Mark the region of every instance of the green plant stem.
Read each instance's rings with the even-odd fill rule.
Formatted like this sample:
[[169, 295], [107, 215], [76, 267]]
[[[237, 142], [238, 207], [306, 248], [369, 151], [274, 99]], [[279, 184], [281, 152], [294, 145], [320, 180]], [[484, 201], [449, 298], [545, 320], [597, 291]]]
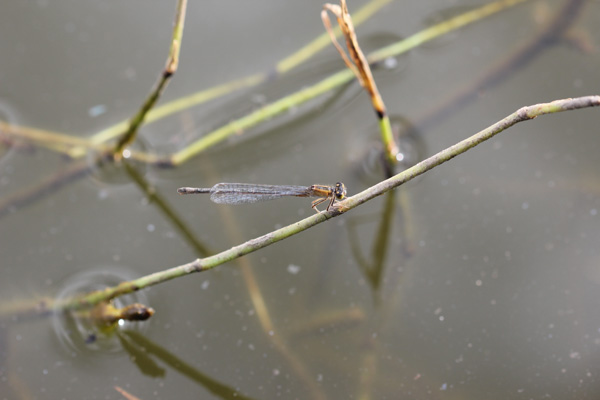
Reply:
[[464, 140], [420, 162], [412, 167], [357, 194], [338, 204], [338, 211], [344, 212], [353, 208], [411, 180], [437, 166], [465, 152], [517, 123], [535, 118], [542, 115], [577, 109], [600, 106], [600, 96], [595, 95], [570, 99], [557, 100], [549, 103], [543, 103], [521, 108], [513, 113], [487, 128]]
[[205, 271], [265, 247], [308, 229], [329, 219], [335, 217], [391, 190], [410, 180], [463, 153], [519, 122], [530, 120], [542, 115], [583, 108], [600, 106], [600, 96], [587, 96], [573, 99], [566, 99], [524, 107], [489, 127], [462, 141], [432, 156], [410, 168], [361, 192], [339, 203], [335, 209], [314, 215], [214, 255], [163, 271], [158, 272], [99, 291], [93, 292], [74, 299], [67, 299], [54, 305], [54, 310], [77, 309], [90, 307], [104, 301], [182, 276], [192, 273]]
[[395, 165], [397, 162], [398, 146], [394, 137], [389, 115], [387, 113], [378, 119], [379, 126], [381, 135], [381, 139], [385, 149], [385, 155], [389, 165]]
[[[200, 153], [226, 139], [232, 135], [237, 134], [277, 115], [345, 84], [351, 81], [355, 76], [351, 70], [347, 69], [334, 74], [312, 86], [308, 87], [265, 106], [237, 120], [231, 122], [207, 134], [169, 157], [172, 165], [180, 165]], [[366, 57], [371, 65], [390, 57], [397, 56], [451, 31], [477, 21], [490, 15], [528, 0], [501, 0], [463, 14], [429, 28], [393, 45], [388, 46]], [[383, 118], [379, 121], [383, 142], [388, 146], [395, 146], [391, 125]], [[387, 151], [388, 157], [394, 151]]]
[[[173, 114], [244, 88], [255, 86], [264, 82], [273, 77], [273, 73], [270, 71], [249, 76], [204, 90], [193, 94], [167, 103], [148, 112], [145, 122], [151, 123]], [[329, 44], [328, 34], [324, 33], [308, 44], [276, 64], [275, 69], [275, 75], [283, 75], [314, 56]], [[126, 120], [99, 132], [90, 139], [92, 143], [99, 144], [115, 138], [122, 134], [129, 124]], [[371, 0], [356, 13], [356, 25], [360, 24], [368, 19], [392, 0]], [[341, 34], [338, 28], [336, 35]]]
[[[436, 119], [441, 115], [445, 115], [451, 108], [463, 103], [475, 93], [506, 78], [508, 72], [521, 67], [546, 48], [548, 43], [554, 43], [560, 39], [582, 7], [583, 0], [569, 0], [557, 12], [556, 18], [534, 37], [506, 61], [501, 62], [483, 77], [478, 79], [476, 83], [461, 91], [425, 117], [419, 118], [427, 120]], [[81, 162], [76, 165], [70, 166], [64, 171], [60, 171], [34, 184], [8, 196], [0, 199], [0, 217], [6, 215], [12, 208], [27, 204], [43, 197], [44, 192], [51, 192], [57, 190], [68, 181], [76, 179], [86, 175], [94, 165]], [[5, 137], [25, 137], [29, 140], [35, 140], [44, 145], [43, 136], [47, 131], [33, 129], [26, 134], [21, 131], [28, 128], [9, 125], [8, 130], [0, 126]], [[160, 156], [152, 153], [132, 152], [130, 160], [148, 163], [163, 166], [172, 166], [169, 156]], [[99, 159], [108, 159], [111, 149], [101, 142], [98, 146]], [[420, 36], [420, 40], [431, 39], [431, 35], [417, 34], [405, 40], [415, 46], [422, 43], [413, 39]], [[49, 142], [58, 147], [63, 143], [61, 134], [51, 135]], [[66, 141], [66, 147], [73, 146], [73, 141]], [[440, 33], [445, 30], [443, 22], [440, 26]], [[399, 50], [407, 51], [407, 47], [403, 47]], [[73, 137], [72, 139], [85, 140]]]
[[151, 93], [135, 116], [131, 120], [127, 130], [119, 140], [114, 149], [114, 155], [119, 156], [123, 149], [134, 141], [139, 128], [142, 124], [147, 114], [154, 106], [170, 80], [177, 69], [179, 62], [179, 55], [181, 47], [185, 17], [187, 5], [187, 0], [178, 0], [174, 26], [170, 50], [166, 65], [154, 89]]
[[[367, 56], [369, 63], [379, 62], [389, 57], [398, 56], [435, 38], [528, 0], [499, 0], [430, 27], [403, 40], [374, 52]], [[198, 92], [152, 109], [146, 114], [145, 123], [153, 122], [239, 89], [253, 86], [266, 81], [270, 75], [266, 73], [254, 75]], [[235, 128], [254, 126], [262, 121], [257, 115], [262, 115], [263, 121], [287, 110], [290, 106], [280, 107], [290, 99], [284, 98], [277, 101], [280, 106], [266, 105], [267, 110], [259, 110], [207, 134], [202, 138], [191, 144], [197, 152], [201, 152], [238, 132]], [[123, 121], [97, 133], [88, 139], [72, 139], [69, 135], [58, 134], [48, 138], [48, 142], [60, 141], [68, 143], [67, 154], [73, 158], [82, 157], [91, 146], [102, 152], [105, 147], [104, 143], [123, 134], [129, 125], [129, 121]], [[329, 43], [328, 35], [324, 33], [308, 45], [277, 64], [276, 70], [283, 74], [309, 58]], [[349, 82], [354, 77], [346, 71], [342, 71], [314, 85], [314, 90], [309, 89], [290, 95], [304, 102]], [[131, 158], [138, 161], [168, 165], [178, 164], [194, 156], [194, 152], [186, 148], [170, 156], [160, 157], [154, 154], [133, 151]], [[357, 26], [386, 4], [390, 0], [374, 0], [354, 14], [354, 21]], [[46, 131], [14, 126], [7, 134], [22, 136], [42, 144], [45, 142], [43, 135]], [[27, 131], [36, 131], [36, 135], [30, 136]], [[309, 96], [305, 95], [307, 91], [313, 93]], [[334, 31], [339, 35], [339, 28]]]
[[172, 164], [176, 166], [184, 163], [197, 154], [221, 142], [233, 134], [239, 133], [289, 109], [305, 102], [331, 90], [351, 80], [353, 76], [352, 70], [343, 70], [325, 79], [318, 83], [278, 100], [226, 125], [204, 136], [188, 146], [172, 155], [170, 159]]
[[369, 62], [395, 56], [406, 52], [436, 38], [499, 12], [529, 0], [499, 0], [459, 15], [432, 26], [417, 33], [403, 40], [385, 47], [370, 54], [368, 58]]

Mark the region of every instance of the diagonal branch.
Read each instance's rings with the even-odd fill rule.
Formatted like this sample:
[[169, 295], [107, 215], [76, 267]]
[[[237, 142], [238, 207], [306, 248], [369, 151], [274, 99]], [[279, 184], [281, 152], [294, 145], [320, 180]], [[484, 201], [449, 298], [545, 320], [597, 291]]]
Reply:
[[54, 310], [77, 309], [89, 307], [104, 301], [163, 282], [192, 273], [206, 271], [287, 238], [344, 213], [397, 187], [461, 154], [514, 125], [520, 122], [532, 119], [542, 115], [577, 109], [600, 106], [600, 95], [558, 100], [548, 103], [543, 103], [521, 108], [503, 119], [470, 137], [448, 148], [443, 150], [408, 169], [363, 191], [341, 202], [332, 210], [314, 215], [231, 248], [215, 255], [196, 260], [189, 263], [166, 270], [158, 272], [99, 291], [90, 293], [74, 299], [68, 299], [59, 304], [54, 304]]

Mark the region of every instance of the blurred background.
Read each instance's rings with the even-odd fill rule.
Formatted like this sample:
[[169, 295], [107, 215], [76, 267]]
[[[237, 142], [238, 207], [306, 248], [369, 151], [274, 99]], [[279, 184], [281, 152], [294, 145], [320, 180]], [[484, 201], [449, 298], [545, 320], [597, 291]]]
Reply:
[[[166, 282], [120, 300], [124, 305], [137, 300], [157, 310], [149, 322], [123, 325], [115, 335], [97, 334], [76, 315], [32, 318], [4, 315], [0, 320], [0, 399], [121, 399], [118, 387], [140, 398], [265, 398], [541, 399], [592, 399], [600, 397], [600, 204], [599, 109], [587, 109], [546, 116], [516, 126], [387, 195], [300, 234], [215, 269]], [[6, 308], [48, 297], [62, 298], [174, 267], [221, 251], [313, 214], [308, 199], [289, 199], [244, 206], [216, 205], [204, 196], [177, 196], [178, 186], [209, 187], [221, 181], [297, 185], [346, 183], [350, 196], [385, 178], [378, 164], [379, 138], [377, 122], [367, 96], [354, 81], [231, 137], [175, 168], [139, 163], [95, 165], [93, 149], [78, 160], [0, 130], [0, 303]], [[552, 1], [528, 0], [376, 65], [373, 73], [398, 133], [407, 165], [431, 155], [496, 122], [524, 105], [599, 93], [600, 2], [594, 1]], [[25, 1], [0, 5], [0, 121], [86, 139], [132, 116], [139, 108], [163, 69], [171, 40], [175, 2], [131, 0], [119, 2]], [[258, 73], [268, 74], [269, 80], [181, 111], [143, 127], [133, 149], [167, 157], [214, 130], [284, 96], [311, 86], [345, 67], [332, 44], [287, 74], [273, 73], [276, 64], [324, 32], [320, 16], [321, 1], [189, 2], [179, 68], [159, 104]], [[359, 40], [366, 54], [487, 3], [477, 0], [390, 1], [356, 28]], [[350, 13], [358, 12], [367, 2], [349, 0]]]

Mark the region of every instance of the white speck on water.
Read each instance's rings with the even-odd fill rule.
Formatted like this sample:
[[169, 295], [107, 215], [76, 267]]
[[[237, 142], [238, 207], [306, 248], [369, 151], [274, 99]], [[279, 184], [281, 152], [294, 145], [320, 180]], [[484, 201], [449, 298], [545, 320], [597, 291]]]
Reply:
[[88, 115], [93, 118], [97, 117], [103, 114], [107, 111], [107, 109], [106, 105], [100, 104], [89, 108], [88, 111]]
[[98, 191], [98, 195], [97, 196], [99, 200], [103, 200], [107, 198], [109, 194], [107, 190], [106, 190], [103, 189]]
[[393, 57], [387, 57], [386, 59], [385, 57], [383, 64], [386, 69], [393, 69], [397, 67], [398, 65], [398, 61]]
[[287, 270], [289, 273], [295, 275], [299, 273], [301, 268], [302, 267], [293, 264], [289, 264], [291, 265], [288, 265]]
[[208, 280], [206, 280], [201, 283], [201, 289], [205, 290], [209, 287], [210, 283]]
[[318, 374], [317, 376], [317, 380], [318, 382], [322, 382], [323, 380], [323, 376], [322, 374]]
[[527, 202], [523, 202], [521, 206], [521, 207], [523, 210], [527, 210], [529, 207], [529, 203]]
[[148, 232], [154, 232], [155, 230], [155, 226], [152, 224], [148, 224], [147, 227]]
[[577, 360], [581, 359], [581, 355], [580, 353], [575, 351], [571, 351], [569, 355], [570, 358], [573, 359], [577, 359]]
[[477, 287], [482, 286], [482, 282], [483, 284], [482, 280], [476, 280], [475, 283]]
[[595, 209], [591, 209], [590, 211], [590, 215], [595, 216], [598, 214], [598, 210], [594, 208]]
[[440, 386], [440, 390], [444, 391], [447, 390], [447, 383], [443, 383], [441, 387]]

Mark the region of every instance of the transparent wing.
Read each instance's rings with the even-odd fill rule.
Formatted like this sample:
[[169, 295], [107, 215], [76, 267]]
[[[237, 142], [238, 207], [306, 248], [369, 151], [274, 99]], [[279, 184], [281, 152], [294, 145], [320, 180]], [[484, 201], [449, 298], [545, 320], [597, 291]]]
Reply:
[[221, 204], [236, 204], [255, 203], [279, 198], [289, 196], [306, 197], [311, 196], [311, 192], [310, 187], [281, 185], [267, 185], [240, 183], [219, 183], [212, 187], [210, 191], [210, 198], [213, 202]]

